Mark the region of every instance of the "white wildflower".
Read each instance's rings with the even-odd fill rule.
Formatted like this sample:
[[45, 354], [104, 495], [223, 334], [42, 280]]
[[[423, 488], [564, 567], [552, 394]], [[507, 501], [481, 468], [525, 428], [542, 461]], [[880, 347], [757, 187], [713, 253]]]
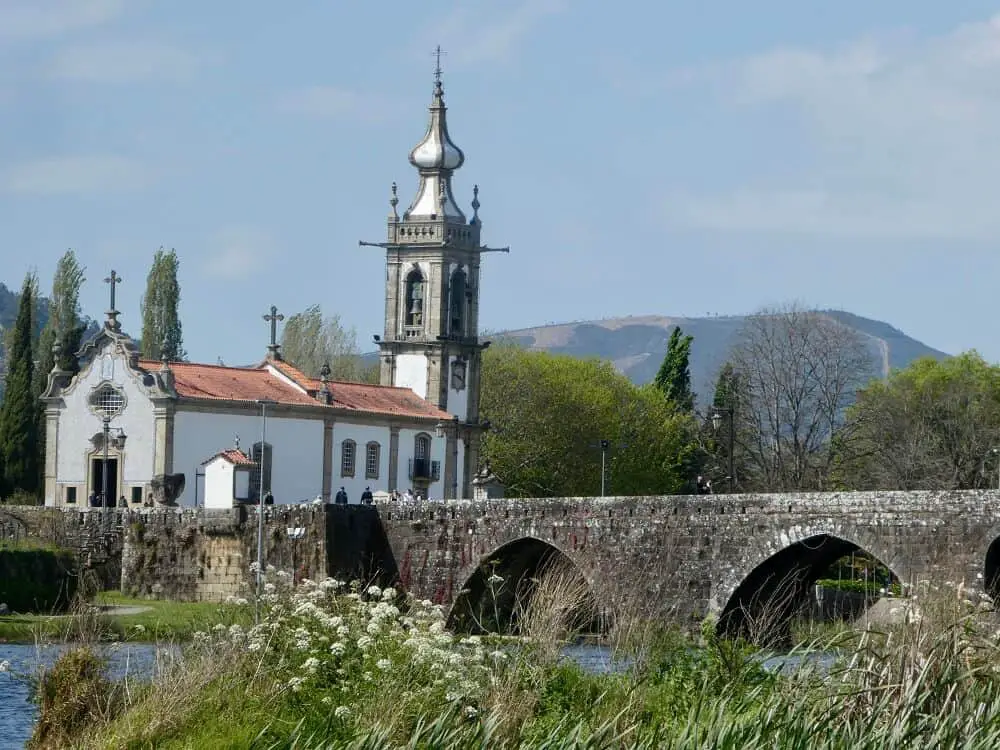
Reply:
[[300, 691], [303, 683], [305, 682], [305, 678], [297, 676], [290, 678], [288, 683], [288, 687], [294, 692]]
[[381, 597], [383, 601], [390, 601], [394, 599], [397, 594], [396, 590], [392, 587], [386, 587], [381, 593]]
[[376, 585], [371, 585], [366, 589], [365, 593], [370, 597], [375, 598], [379, 598], [382, 594], [381, 588]]
[[334, 716], [339, 719], [346, 719], [350, 717], [351, 713], [350, 709], [347, 706], [341, 705], [334, 710]]
[[314, 657], [309, 657], [302, 665], [303, 669], [311, 674], [315, 674], [320, 666], [320, 662], [318, 658]]
[[478, 710], [470, 705], [465, 707], [465, 713], [468, 718], [475, 718], [478, 714]]
[[346, 647], [344, 643], [340, 642], [334, 642], [329, 649], [330, 653], [336, 656], [342, 656], [346, 651]]
[[388, 671], [392, 667], [392, 663], [388, 658], [379, 659], [375, 666], [382, 671]]
[[371, 647], [374, 643], [374, 641], [369, 635], [363, 635], [358, 638], [357, 645], [360, 650], [365, 651]]

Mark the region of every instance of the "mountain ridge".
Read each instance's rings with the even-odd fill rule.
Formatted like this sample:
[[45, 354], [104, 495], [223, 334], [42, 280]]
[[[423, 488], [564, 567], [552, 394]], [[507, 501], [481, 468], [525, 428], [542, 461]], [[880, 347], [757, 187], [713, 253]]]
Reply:
[[[581, 357], [596, 357], [607, 360], [637, 384], [645, 384], [653, 380], [665, 353], [668, 339], [674, 327], [679, 326], [685, 334], [693, 335], [690, 363], [693, 389], [702, 402], [711, 396], [717, 372], [725, 361], [747, 317], [743, 315], [696, 317], [645, 314], [566, 323], [557, 323], [498, 332], [497, 337], [508, 338], [528, 348]], [[818, 312], [858, 332], [869, 342], [876, 371], [884, 377], [920, 357], [929, 356], [939, 359], [951, 356], [909, 336], [887, 322], [864, 317], [844, 310], [819, 310]]]

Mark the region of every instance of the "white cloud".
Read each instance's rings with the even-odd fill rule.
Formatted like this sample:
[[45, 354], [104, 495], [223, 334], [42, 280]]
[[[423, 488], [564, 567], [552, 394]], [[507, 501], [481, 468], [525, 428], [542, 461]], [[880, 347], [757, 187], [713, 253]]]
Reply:
[[2, 183], [4, 188], [11, 192], [31, 194], [65, 194], [88, 195], [138, 189], [147, 185], [153, 175], [143, 165], [129, 158], [113, 155], [83, 155], [81, 156], [53, 157], [36, 160], [11, 167], [3, 174]]
[[733, 62], [671, 72], [669, 85], [702, 88], [733, 110], [726, 113], [738, 126], [740, 114], [748, 110], [768, 112], [799, 128], [814, 152], [807, 168], [784, 162], [778, 149], [774, 159], [790, 177], [734, 187], [717, 195], [674, 194], [665, 201], [665, 211], [671, 220], [698, 226], [741, 231], [782, 231], [867, 237], [986, 239], [1000, 237], [1000, 215], [993, 206], [1000, 158], [1000, 18], [964, 25], [938, 37], [918, 38], [908, 34], [869, 36], [828, 52], [803, 49], [780, 49]]
[[51, 63], [49, 70], [52, 77], [80, 82], [117, 84], [149, 80], [185, 80], [196, 72], [197, 62], [194, 56], [185, 50], [162, 42], [133, 40], [116, 40], [102, 43], [92, 43], [76, 45], [60, 50]]
[[221, 229], [214, 233], [208, 241], [205, 256], [204, 270], [211, 277], [230, 281], [243, 280], [255, 275], [266, 266], [268, 257], [274, 254], [276, 247], [272, 238], [266, 231], [253, 227], [235, 226]]
[[56, 37], [78, 30], [102, 25], [113, 20], [123, 12], [125, 7], [125, 0], [3, 0], [0, 12], [0, 39], [19, 40], [33, 40]]
[[525, 38], [548, 18], [566, 11], [569, 5], [568, 0], [525, 0], [512, 7], [501, 6], [492, 2], [465, 2], [451, 15], [428, 26], [420, 36], [425, 41], [425, 48], [420, 51], [429, 55], [435, 45], [440, 44], [447, 55], [445, 62], [461, 66], [482, 63], [507, 61]]
[[377, 122], [385, 120], [388, 116], [391, 108], [387, 102], [369, 95], [363, 95], [351, 90], [332, 86], [308, 86], [288, 92], [280, 97], [278, 102], [280, 109], [293, 113], [323, 119], [349, 119], [367, 122]]

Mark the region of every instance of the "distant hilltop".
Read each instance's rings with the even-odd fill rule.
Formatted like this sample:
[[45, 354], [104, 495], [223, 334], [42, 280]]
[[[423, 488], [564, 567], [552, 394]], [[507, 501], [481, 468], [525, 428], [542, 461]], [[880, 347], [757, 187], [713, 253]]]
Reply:
[[[652, 381], [662, 361], [670, 334], [676, 325], [694, 338], [691, 350], [691, 366], [692, 384], [701, 404], [711, 397], [717, 372], [725, 360], [745, 320], [745, 316], [695, 317], [673, 317], [657, 315], [645, 315], [541, 326], [503, 332], [497, 335], [511, 338], [527, 348], [584, 357], [596, 357], [610, 361], [635, 383], [644, 384]], [[940, 359], [949, 355], [913, 339], [887, 323], [866, 318], [848, 312], [828, 310], [821, 313], [857, 331], [870, 340], [873, 359], [877, 369], [884, 376], [892, 370], [904, 367], [917, 358], [928, 356]]]

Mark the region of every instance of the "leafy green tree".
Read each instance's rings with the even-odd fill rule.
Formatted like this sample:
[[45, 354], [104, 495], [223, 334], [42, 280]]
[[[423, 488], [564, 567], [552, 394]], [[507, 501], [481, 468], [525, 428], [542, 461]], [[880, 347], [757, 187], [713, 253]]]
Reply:
[[2, 470], [2, 482], [0, 490], [5, 498], [17, 490], [32, 493], [37, 492], [39, 477], [38, 464], [39, 454], [37, 441], [38, 409], [33, 390], [34, 353], [33, 349], [34, 291], [38, 284], [33, 274], [28, 274], [23, 283], [17, 315], [9, 345], [4, 397], [0, 410], [0, 466]]
[[835, 439], [835, 476], [840, 486], [852, 489], [967, 489], [997, 486], [1000, 454], [996, 452], [1000, 430], [1000, 366], [988, 364], [975, 350], [940, 361], [928, 357], [916, 360], [884, 381], [874, 381], [858, 392], [856, 401], [847, 413], [847, 420]]
[[80, 348], [86, 325], [81, 316], [79, 297], [81, 288], [85, 280], [84, 267], [80, 265], [73, 250], [69, 250], [59, 259], [53, 279], [52, 291], [48, 308], [48, 318], [39, 338], [38, 353], [38, 366], [35, 373], [36, 386], [35, 391], [38, 395], [44, 390], [48, 376], [54, 366], [53, 344], [58, 339], [61, 349], [59, 367], [74, 374], [80, 370], [76, 355]]
[[676, 493], [684, 490], [690, 479], [685, 472], [691, 455], [698, 451], [693, 417], [679, 413], [652, 387], [636, 387], [609, 363], [525, 350], [507, 342], [497, 342], [483, 354], [481, 415], [492, 424], [484, 439], [483, 454], [514, 497], [596, 495], [601, 485], [601, 440], [609, 440], [608, 492], [619, 495]]
[[331, 369], [331, 379], [350, 382], [378, 383], [378, 365], [366, 365], [360, 354], [355, 329], [344, 327], [338, 314], [324, 317], [320, 305], [312, 305], [302, 312], [292, 315], [286, 322], [281, 336], [282, 357], [310, 376], [317, 377], [323, 365], [328, 364]]
[[180, 297], [180, 288], [178, 280], [179, 261], [175, 250], [165, 251], [162, 247], [156, 251], [147, 279], [146, 291], [141, 301], [142, 329], [140, 348], [143, 357], [156, 360], [166, 357], [169, 361], [183, 361], [187, 356], [183, 348], [182, 327], [178, 312]]
[[671, 334], [664, 359], [653, 381], [657, 389], [682, 412], [689, 413], [694, 412], [694, 395], [691, 387], [690, 366], [690, 352], [693, 336], [683, 334], [680, 327], [675, 327]]

